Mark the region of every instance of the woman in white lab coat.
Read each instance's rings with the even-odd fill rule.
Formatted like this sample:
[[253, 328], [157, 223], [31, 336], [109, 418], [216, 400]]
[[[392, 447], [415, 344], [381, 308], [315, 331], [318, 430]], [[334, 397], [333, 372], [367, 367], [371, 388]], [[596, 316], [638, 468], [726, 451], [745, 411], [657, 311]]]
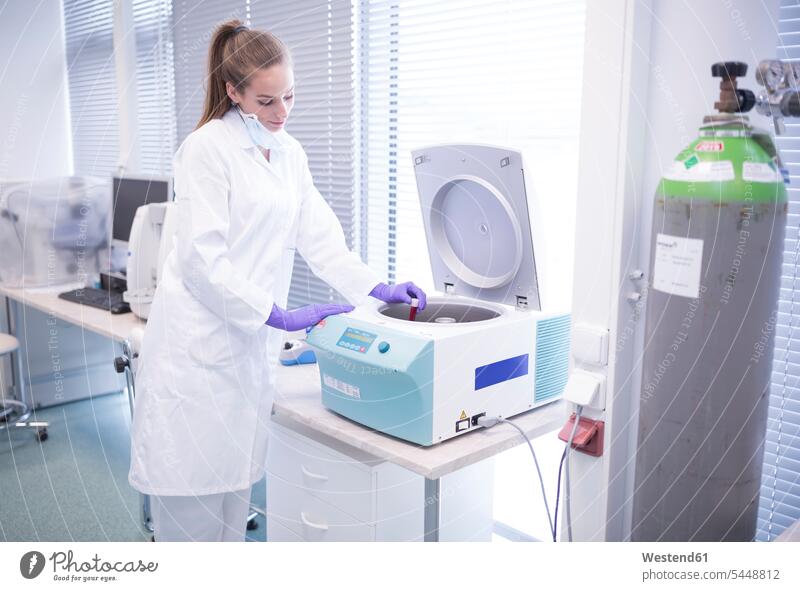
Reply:
[[388, 286], [347, 247], [341, 226], [328, 204], [315, 188], [302, 146], [283, 129], [295, 98], [290, 54], [277, 37], [232, 21], [218, 27], [210, 44], [205, 110], [195, 131], [185, 139], [174, 158], [174, 182], [178, 232], [173, 250], [167, 258], [146, 329], [136, 375], [137, 392], [132, 430], [132, 457], [129, 480], [134, 488], [151, 496], [156, 540], [244, 540], [251, 485], [264, 477], [271, 406], [282, 330], [297, 330], [312, 326], [327, 315], [349, 311], [353, 307], [328, 304], [285, 310], [295, 249], [304, 257], [312, 270], [356, 306], [371, 296], [390, 302], [408, 302], [415, 296], [424, 308], [425, 294], [411, 283]]

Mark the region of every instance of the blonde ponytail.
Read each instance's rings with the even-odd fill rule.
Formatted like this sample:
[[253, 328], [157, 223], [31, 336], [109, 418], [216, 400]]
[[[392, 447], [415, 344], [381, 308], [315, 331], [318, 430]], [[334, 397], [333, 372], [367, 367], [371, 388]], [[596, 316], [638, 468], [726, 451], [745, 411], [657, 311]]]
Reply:
[[205, 99], [203, 112], [196, 129], [213, 119], [221, 118], [230, 107], [230, 99], [227, 94], [226, 82], [230, 82], [237, 90], [243, 90], [247, 85], [250, 78], [257, 69], [267, 68], [275, 64], [290, 62], [291, 59], [287, 48], [277, 37], [268, 32], [248, 29], [241, 20], [230, 20], [218, 26], [213, 35], [209, 49]]

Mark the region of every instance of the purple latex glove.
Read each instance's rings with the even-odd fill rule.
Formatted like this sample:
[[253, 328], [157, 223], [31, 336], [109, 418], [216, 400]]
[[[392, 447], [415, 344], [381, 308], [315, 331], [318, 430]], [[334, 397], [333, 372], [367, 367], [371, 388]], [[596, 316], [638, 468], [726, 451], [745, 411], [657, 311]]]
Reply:
[[418, 287], [412, 282], [404, 282], [404, 283], [393, 285], [388, 285], [384, 283], [380, 283], [373, 288], [369, 295], [374, 297], [387, 303], [402, 303], [411, 304], [411, 299], [416, 298], [419, 302], [418, 310], [424, 310], [426, 303], [426, 295], [423, 290]]
[[273, 309], [266, 323], [269, 326], [287, 331], [294, 331], [308, 328], [313, 326], [326, 317], [332, 315], [349, 312], [353, 310], [353, 306], [348, 305], [330, 304], [314, 304], [287, 311], [273, 304]]

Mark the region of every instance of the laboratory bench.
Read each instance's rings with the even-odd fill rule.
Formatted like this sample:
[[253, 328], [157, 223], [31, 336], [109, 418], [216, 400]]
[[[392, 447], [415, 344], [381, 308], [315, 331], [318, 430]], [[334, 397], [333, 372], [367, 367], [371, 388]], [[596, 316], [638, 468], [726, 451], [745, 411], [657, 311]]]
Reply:
[[[268, 516], [268, 539], [276, 541], [469, 540], [491, 539], [494, 456], [525, 441], [515, 429], [501, 424], [489, 429], [479, 429], [430, 447], [423, 447], [374, 431], [327, 410], [322, 406], [317, 364], [279, 367], [272, 416], [273, 426], [267, 482]], [[62, 300], [53, 289], [19, 289], [0, 286], [0, 295], [6, 296], [11, 318], [19, 319], [18, 303], [76, 326], [85, 333], [95, 333], [121, 344], [128, 340], [133, 330], [145, 327], [145, 322], [131, 313], [114, 315], [106, 311]], [[532, 439], [559, 428], [566, 417], [563, 403], [559, 401], [529, 411], [514, 418], [515, 423]]]
[[[374, 431], [327, 410], [321, 403], [319, 371], [316, 365], [280, 366], [273, 409], [273, 428], [267, 486], [270, 539], [280, 539], [369, 541], [374, 540], [489, 540], [492, 530], [493, 457], [524, 442], [519, 432], [507, 425], [500, 424], [490, 429], [479, 429], [429, 447], [423, 447]], [[557, 401], [519, 415], [512, 420], [532, 439], [562, 426], [566, 416], [563, 402]]]
[[114, 315], [107, 311], [64, 300], [58, 297], [58, 293], [66, 291], [68, 287], [62, 286], [56, 289], [52, 288], [13, 288], [0, 285], [0, 296], [6, 297], [8, 304], [12, 309], [18, 304], [36, 309], [45, 314], [75, 325], [81, 327], [85, 330], [121, 343], [128, 339], [133, 329], [137, 327], [143, 328], [147, 322], [130, 313]]

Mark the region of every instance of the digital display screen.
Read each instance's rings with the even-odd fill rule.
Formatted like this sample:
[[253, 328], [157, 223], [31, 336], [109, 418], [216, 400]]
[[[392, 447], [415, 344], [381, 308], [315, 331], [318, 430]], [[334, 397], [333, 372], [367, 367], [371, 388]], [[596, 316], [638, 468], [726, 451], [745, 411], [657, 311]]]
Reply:
[[369, 349], [371, 345], [377, 337], [377, 335], [349, 327], [348, 326], [336, 344], [338, 346], [361, 353], [366, 353]]

